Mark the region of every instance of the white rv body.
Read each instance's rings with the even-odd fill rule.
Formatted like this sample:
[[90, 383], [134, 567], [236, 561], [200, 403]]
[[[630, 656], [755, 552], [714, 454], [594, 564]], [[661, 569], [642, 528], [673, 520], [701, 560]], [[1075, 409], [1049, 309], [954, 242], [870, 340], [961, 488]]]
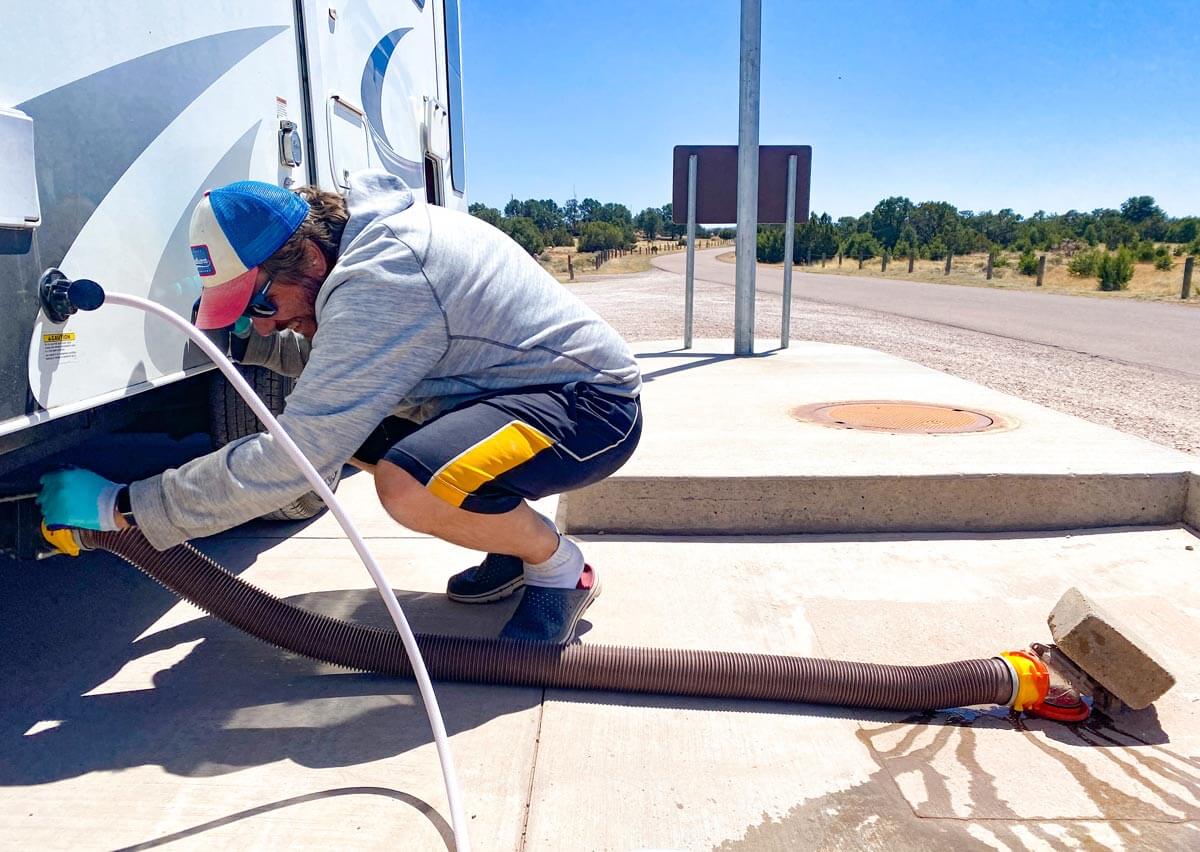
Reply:
[[188, 319], [200, 288], [186, 238], [192, 208], [205, 190], [234, 180], [253, 179], [290, 187], [310, 182], [331, 190], [345, 186], [345, 173], [367, 167], [387, 169], [403, 178], [420, 198], [465, 210], [457, 0], [352, 0], [334, 5], [303, 0], [234, 0], [189, 4], [160, 0], [97, 4], [74, 0], [41, 7], [0, 0], [0, 25], [6, 48], [0, 55], [0, 123], [8, 113], [33, 124], [39, 223], [28, 222], [27, 248], [0, 240], [0, 286], [6, 295], [0, 350], [0, 438], [210, 369], [171, 329], [137, 312], [114, 309], [74, 314], [64, 325], [48, 322], [37, 310], [36, 284], [43, 269], [57, 265], [70, 277], [94, 278], [108, 290], [151, 298]]

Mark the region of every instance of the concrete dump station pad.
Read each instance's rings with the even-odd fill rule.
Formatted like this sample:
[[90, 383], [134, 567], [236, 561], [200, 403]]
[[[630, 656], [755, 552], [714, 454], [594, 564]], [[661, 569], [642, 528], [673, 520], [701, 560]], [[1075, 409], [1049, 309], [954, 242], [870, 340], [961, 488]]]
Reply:
[[[1076, 726], [1016, 717], [996, 708], [904, 714], [810, 706], [452, 684], [439, 686], [477, 849], [1193, 848], [1200, 840], [1199, 598], [1195, 459], [866, 349], [810, 344], [735, 360], [724, 343], [700, 341], [692, 352], [641, 343], [647, 431], [637, 455], [616, 477], [561, 499], [556, 511], [604, 576], [605, 593], [589, 611], [583, 642], [777, 653], [894, 663], [925, 663], [984, 656], [1050, 639], [1046, 615], [1067, 586], [1079, 586], [1152, 640], [1180, 682], [1151, 708]], [[448, 812], [429, 730], [413, 683], [343, 671], [278, 652], [179, 603], [110, 556], [19, 565], [27, 603], [5, 627], [16, 672], [4, 710], [0, 837], [20, 848], [448, 847]], [[318, 611], [386, 627], [388, 617], [332, 517], [303, 525], [252, 524], [199, 543], [206, 552], [251, 583]], [[341, 487], [418, 631], [495, 636], [515, 603], [466, 608], [443, 599], [444, 579], [473, 555], [398, 528], [379, 509], [368, 477], [357, 475]], [[1011, 428], [962, 434], [898, 434], [801, 422], [797, 406], [857, 401], [921, 403], [1003, 415]], [[60, 625], [57, 637], [34, 640], [46, 623]]]

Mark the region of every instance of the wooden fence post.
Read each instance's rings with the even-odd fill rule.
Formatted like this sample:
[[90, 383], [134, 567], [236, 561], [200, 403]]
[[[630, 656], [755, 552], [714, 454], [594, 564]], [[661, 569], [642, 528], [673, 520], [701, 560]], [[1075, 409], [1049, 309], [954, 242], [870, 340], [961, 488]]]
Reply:
[[861, 245], [858, 250], [858, 268], [861, 269], [863, 268], [863, 250]]
[[945, 266], [944, 275], [948, 276], [950, 274], [952, 267], [952, 259], [953, 257], [952, 252], [947, 251]]
[[1181, 294], [1181, 299], [1189, 299], [1190, 295], [1195, 256], [1188, 256], [1185, 261]]
[[838, 265], [840, 267], [841, 267], [843, 258], [842, 250], [841, 252], [840, 248], [837, 255]]
[[568, 269], [570, 280], [574, 281], [574, 272], [572, 260], [571, 255], [568, 254], [567, 258], [568, 264]]
[[914, 253], [911, 249], [908, 258], [908, 273], [913, 273], [914, 269], [915, 251]]
[[888, 255], [886, 251], [881, 255], [881, 272], [886, 272], [888, 261]]
[[1037, 269], [1037, 277], [1036, 286], [1040, 287], [1043, 286], [1045, 268], [1046, 264], [1047, 256], [1044, 254], [1039, 257]]
[[812, 250], [810, 245], [807, 250], [806, 259], [806, 266], [811, 266], [812, 258]]
[[994, 252], [989, 251], [987, 259], [986, 270], [986, 280], [992, 280], [993, 276], [993, 272]]

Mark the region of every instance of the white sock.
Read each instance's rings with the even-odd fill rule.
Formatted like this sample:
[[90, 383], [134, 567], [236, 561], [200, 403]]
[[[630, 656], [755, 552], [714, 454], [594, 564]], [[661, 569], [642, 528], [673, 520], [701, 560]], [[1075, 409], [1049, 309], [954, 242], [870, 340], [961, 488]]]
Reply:
[[572, 541], [560, 535], [558, 548], [546, 561], [536, 564], [524, 563], [524, 580], [527, 585], [554, 588], [575, 588], [583, 572], [584, 560], [582, 552]]

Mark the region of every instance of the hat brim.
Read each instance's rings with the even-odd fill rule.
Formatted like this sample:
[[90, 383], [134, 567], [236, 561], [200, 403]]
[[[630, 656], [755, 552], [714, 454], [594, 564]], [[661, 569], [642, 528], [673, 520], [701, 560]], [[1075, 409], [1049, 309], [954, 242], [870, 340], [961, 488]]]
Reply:
[[242, 315], [250, 301], [257, 279], [258, 267], [254, 267], [227, 282], [211, 287], [207, 287], [202, 290], [200, 303], [195, 322], [200, 329], [217, 329], [232, 325]]

